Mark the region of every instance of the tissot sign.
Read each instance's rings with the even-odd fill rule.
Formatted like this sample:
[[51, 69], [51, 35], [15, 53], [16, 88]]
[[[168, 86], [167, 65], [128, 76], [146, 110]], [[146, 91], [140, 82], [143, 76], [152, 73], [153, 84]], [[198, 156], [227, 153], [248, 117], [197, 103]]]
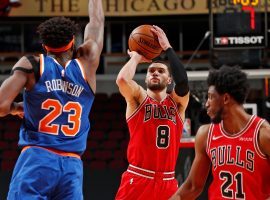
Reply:
[[253, 46], [260, 47], [264, 47], [265, 43], [265, 39], [264, 36], [243, 36], [233, 37], [229, 37], [223, 36], [225, 37], [215, 37], [214, 40], [214, 47], [248, 47]]
[[267, 14], [268, 6], [268, 0], [224, 0], [224, 1], [231, 2], [223, 5], [215, 6], [216, 0], [210, 0], [211, 6], [209, 9], [210, 16], [211, 43], [212, 48], [253, 48], [265, 48], [268, 43], [268, 22], [268, 18]]
[[[103, 0], [103, 5], [104, 11], [106, 16], [139, 16], [172, 15], [195, 14], [208, 14], [208, 9], [207, 0]], [[63, 16], [61, 15], [70, 16], [88, 16], [87, 10], [88, 4], [88, 0], [21, 0], [22, 5], [18, 8], [13, 8], [8, 16]]]

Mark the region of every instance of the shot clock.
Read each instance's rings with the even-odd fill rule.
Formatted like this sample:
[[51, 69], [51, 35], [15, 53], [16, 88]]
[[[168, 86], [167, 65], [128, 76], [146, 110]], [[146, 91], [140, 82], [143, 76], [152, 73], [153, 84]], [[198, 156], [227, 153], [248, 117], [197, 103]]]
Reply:
[[210, 0], [210, 4], [209, 8], [210, 14], [210, 27], [212, 35], [211, 38], [211, 47], [214, 49], [240, 49], [265, 48], [267, 44], [267, 0]]

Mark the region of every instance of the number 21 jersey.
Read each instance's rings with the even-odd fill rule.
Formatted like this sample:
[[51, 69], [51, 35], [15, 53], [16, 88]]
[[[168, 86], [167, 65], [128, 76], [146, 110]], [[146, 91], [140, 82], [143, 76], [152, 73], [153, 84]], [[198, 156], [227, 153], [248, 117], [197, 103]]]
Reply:
[[209, 131], [207, 153], [212, 162], [212, 167], [213, 181], [209, 188], [209, 199], [226, 199], [265, 200], [270, 194], [270, 160], [260, 151], [258, 143], [258, 136], [260, 127], [264, 120], [253, 115], [243, 130], [234, 135], [227, 134], [224, 129], [222, 123], [218, 124], [212, 124]]

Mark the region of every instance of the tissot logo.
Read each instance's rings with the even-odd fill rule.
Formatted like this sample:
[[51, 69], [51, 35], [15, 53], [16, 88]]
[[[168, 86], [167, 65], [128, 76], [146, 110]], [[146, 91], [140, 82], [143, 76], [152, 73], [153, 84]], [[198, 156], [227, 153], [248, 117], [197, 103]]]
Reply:
[[264, 41], [264, 36], [240, 36], [238, 37], [215, 37], [214, 40], [215, 45], [223, 46], [226, 45], [249, 45], [251, 44], [262, 45]]
[[222, 37], [220, 42], [221, 42], [222, 45], [228, 45], [229, 42], [228, 37]]

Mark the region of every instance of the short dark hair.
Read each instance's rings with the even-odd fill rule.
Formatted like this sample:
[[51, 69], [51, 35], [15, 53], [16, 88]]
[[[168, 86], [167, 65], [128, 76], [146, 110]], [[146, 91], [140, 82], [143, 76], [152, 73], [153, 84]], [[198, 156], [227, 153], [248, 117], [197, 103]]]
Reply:
[[246, 73], [242, 72], [239, 67], [234, 66], [234, 67], [223, 66], [218, 70], [214, 70], [210, 71], [207, 80], [208, 86], [215, 86], [216, 91], [220, 94], [224, 94], [227, 93], [234, 98], [234, 100], [240, 104], [244, 104], [249, 88], [249, 84], [248, 82]]
[[76, 33], [78, 29], [78, 25], [73, 21], [67, 18], [63, 17], [53, 17], [40, 24], [37, 29], [37, 33], [39, 34], [41, 41], [43, 44], [53, 48], [56, 48], [61, 47], [68, 44]]

